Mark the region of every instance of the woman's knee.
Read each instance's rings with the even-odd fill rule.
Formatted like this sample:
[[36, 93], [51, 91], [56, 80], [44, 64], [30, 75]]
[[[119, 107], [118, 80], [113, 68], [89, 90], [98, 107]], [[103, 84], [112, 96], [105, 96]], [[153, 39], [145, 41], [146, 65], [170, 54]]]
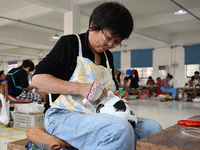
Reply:
[[135, 144], [134, 141], [134, 131], [132, 127], [128, 121], [124, 120], [119, 118], [117, 122], [114, 118], [112, 121], [112, 123], [105, 127], [105, 129], [100, 132], [102, 132], [104, 133], [100, 136], [104, 135], [101, 139], [101, 141], [99, 147], [101, 147], [101, 148], [98, 149], [102, 149], [102, 145], [103, 147], [106, 143], [107, 147], [107, 149], [134, 149]]
[[148, 130], [149, 133], [152, 134], [162, 130], [162, 126], [156, 121], [148, 119], [144, 119], [143, 121], [142, 119], [141, 125], [142, 123], [141, 127], [142, 125], [144, 129]]
[[134, 137], [134, 130], [130, 123], [128, 121], [121, 119], [121, 121], [119, 121], [116, 123], [114, 128], [112, 129], [115, 129], [116, 134], [117, 134], [122, 137], [124, 136], [124, 138], [128, 139], [125, 137], [130, 137], [132, 141]]
[[129, 149], [131, 148], [132, 150], [135, 145], [134, 140], [135, 140], [134, 137], [135, 139], [134, 134], [134, 130], [130, 123], [129, 122], [125, 120], [121, 120], [121, 121], [117, 123], [114, 129], [115, 130], [113, 134], [115, 135], [112, 135], [116, 138], [116, 142], [119, 143], [126, 143], [126, 147], [125, 145], [124, 149]]

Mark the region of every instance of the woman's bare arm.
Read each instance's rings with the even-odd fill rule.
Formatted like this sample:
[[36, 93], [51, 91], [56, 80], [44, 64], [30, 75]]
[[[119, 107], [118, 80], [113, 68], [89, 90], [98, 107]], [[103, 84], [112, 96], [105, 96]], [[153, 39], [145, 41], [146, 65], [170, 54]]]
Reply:
[[71, 82], [60, 79], [57, 78], [49, 74], [36, 74], [38, 75], [34, 75], [32, 79], [32, 85], [40, 89], [45, 92], [55, 94], [72, 94], [81, 95], [85, 97], [86, 97], [90, 89], [92, 84], [90, 83], [81, 83]]

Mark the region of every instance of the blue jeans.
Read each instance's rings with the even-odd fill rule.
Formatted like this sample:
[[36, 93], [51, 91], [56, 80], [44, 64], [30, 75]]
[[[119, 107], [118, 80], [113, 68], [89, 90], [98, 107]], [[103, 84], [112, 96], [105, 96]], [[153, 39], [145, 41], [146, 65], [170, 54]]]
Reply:
[[174, 100], [177, 96], [177, 89], [175, 88], [173, 88], [161, 87], [161, 91], [166, 92], [172, 93], [172, 97]]
[[162, 126], [157, 122], [153, 120], [141, 118], [137, 118], [138, 120], [136, 127], [134, 128], [135, 136], [135, 146], [137, 141], [138, 140], [142, 138], [146, 137], [150, 135], [160, 131], [162, 130]]
[[132, 127], [128, 122], [124, 120], [119, 117], [107, 114], [100, 113], [96, 114], [83, 114], [55, 108], [49, 108], [45, 114], [45, 127], [47, 132], [52, 135], [56, 136], [72, 145], [73, 146], [81, 150], [134, 150], [136, 145], [135, 146], [136, 140], [154, 133], [159, 131], [162, 129], [158, 123], [154, 121], [150, 120], [145, 120], [139, 121], [135, 129], [136, 132], [134, 136], [134, 131]]

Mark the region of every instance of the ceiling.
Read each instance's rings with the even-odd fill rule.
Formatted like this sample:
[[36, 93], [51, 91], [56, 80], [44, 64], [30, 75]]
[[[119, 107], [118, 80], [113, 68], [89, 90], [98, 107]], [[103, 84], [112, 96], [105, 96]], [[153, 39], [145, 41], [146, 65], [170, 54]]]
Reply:
[[[71, 3], [80, 6], [81, 15], [80, 19], [81, 33], [87, 30], [90, 15], [93, 9], [106, 0], [5, 0], [0, 0], [0, 61], [4, 62], [23, 59], [25, 58], [36, 59], [40, 59], [46, 55], [57, 42], [51, 37], [56, 33], [63, 36], [64, 24], [64, 13], [70, 11], [71, 7]], [[137, 49], [158, 48], [168, 47], [182, 45], [200, 44], [200, 0], [173, 0], [188, 10], [198, 18], [196, 18], [189, 13], [179, 16], [175, 16], [173, 13], [181, 8], [170, 0], [116, 0], [118, 1], [126, 6], [131, 12], [134, 19], [134, 31], [128, 40], [123, 41], [122, 47], [113, 49], [112, 51], [124, 51]], [[15, 20], [20, 20], [20, 22]]]

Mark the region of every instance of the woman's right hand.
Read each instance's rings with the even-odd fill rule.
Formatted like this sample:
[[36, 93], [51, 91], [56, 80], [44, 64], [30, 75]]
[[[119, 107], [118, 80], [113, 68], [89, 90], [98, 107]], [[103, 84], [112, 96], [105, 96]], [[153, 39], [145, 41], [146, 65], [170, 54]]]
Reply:
[[81, 83], [80, 82], [81, 86], [79, 86], [80, 94], [81, 95], [90, 101], [95, 101], [104, 97], [107, 97], [107, 92], [103, 85], [101, 83], [97, 82], [92, 82], [94, 83]]

